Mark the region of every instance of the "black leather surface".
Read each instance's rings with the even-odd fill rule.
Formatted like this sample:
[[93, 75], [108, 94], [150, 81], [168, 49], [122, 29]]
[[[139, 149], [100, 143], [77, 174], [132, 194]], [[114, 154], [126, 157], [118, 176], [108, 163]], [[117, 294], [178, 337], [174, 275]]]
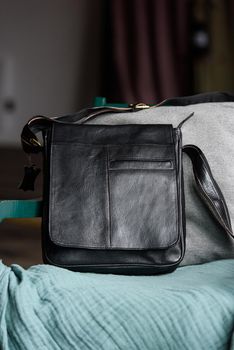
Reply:
[[88, 125], [72, 126], [56, 124], [50, 130], [45, 138], [46, 144], [45, 195], [48, 199], [45, 203], [43, 223], [43, 253], [44, 261], [75, 270], [118, 273], [159, 273], [168, 272], [176, 268], [184, 254], [184, 210], [181, 183], [182, 179], [181, 156], [182, 149], [180, 132], [169, 125], [94, 126]]

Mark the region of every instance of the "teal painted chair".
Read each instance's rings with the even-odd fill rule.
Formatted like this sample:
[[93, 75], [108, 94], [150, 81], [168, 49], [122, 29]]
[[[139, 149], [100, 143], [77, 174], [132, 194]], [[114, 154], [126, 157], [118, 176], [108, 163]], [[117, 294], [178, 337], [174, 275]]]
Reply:
[[[32, 218], [41, 217], [42, 215], [42, 201], [37, 199], [33, 199], [31, 200], [0, 200], [0, 222], [4, 220], [4, 219], [17, 218]], [[125, 107], [128, 105], [126, 104], [115, 103], [117, 104], [110, 103], [107, 103], [107, 101], [105, 97], [96, 97], [94, 101], [94, 106], [97, 107], [109, 106], [118, 107]]]

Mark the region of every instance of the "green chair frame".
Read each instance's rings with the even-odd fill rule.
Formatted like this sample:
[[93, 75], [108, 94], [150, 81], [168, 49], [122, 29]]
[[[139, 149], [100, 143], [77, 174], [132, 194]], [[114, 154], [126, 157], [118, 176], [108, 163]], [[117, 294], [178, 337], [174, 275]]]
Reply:
[[[13, 218], [34, 218], [41, 217], [42, 215], [42, 201], [40, 200], [35, 199], [29, 200], [0, 200], [0, 222], [6, 219]], [[94, 107], [102, 107], [106, 106], [119, 107], [126, 107], [127, 105], [128, 104], [118, 103], [107, 103], [107, 101], [105, 97], [96, 97], [94, 101]]]

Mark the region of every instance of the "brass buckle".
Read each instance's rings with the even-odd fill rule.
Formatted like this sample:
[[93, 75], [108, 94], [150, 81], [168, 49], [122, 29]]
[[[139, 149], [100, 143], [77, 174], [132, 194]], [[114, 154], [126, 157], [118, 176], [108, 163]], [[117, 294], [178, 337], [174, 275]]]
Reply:
[[133, 108], [133, 110], [147, 109], [151, 107], [150, 106], [144, 103], [137, 103], [135, 104], [130, 104], [129, 106]]
[[29, 141], [31, 145], [35, 146], [39, 147], [37, 146], [42, 147], [40, 142], [36, 139], [34, 138], [30, 138]]

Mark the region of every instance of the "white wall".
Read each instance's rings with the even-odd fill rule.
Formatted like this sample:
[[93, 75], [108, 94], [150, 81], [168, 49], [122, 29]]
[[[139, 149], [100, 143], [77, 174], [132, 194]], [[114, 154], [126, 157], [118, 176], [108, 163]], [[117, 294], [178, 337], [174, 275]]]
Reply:
[[[96, 93], [98, 79], [99, 65], [100, 30], [101, 24], [101, 0], [0, 0], [0, 144], [7, 143], [19, 143], [19, 137], [23, 124], [32, 116], [38, 114], [54, 116], [75, 111], [89, 102]], [[14, 101], [16, 108], [12, 111], [8, 110], [3, 106], [7, 98]]]

